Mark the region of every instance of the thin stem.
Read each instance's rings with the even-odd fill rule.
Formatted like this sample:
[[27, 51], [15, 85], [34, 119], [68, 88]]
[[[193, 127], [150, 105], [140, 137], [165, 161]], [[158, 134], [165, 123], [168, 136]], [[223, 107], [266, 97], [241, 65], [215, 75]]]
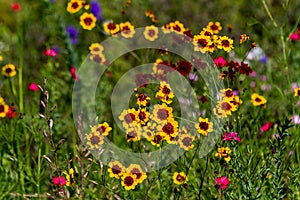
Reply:
[[276, 22], [272, 16], [272, 15], [265, 1], [266, 0], [262, 0], [262, 3], [267, 13], [275, 28], [279, 27], [278, 26]]
[[23, 63], [24, 45], [24, 33], [25, 29], [22, 25], [21, 30], [18, 39], [18, 55], [19, 59], [18, 70], [18, 77], [19, 95], [19, 107], [20, 113], [23, 113], [24, 109], [23, 104], [23, 79], [22, 81], [23, 73]]

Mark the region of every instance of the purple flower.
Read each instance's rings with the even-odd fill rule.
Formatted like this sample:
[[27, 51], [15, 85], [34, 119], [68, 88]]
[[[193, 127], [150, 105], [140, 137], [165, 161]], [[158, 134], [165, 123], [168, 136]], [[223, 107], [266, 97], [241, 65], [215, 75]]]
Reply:
[[266, 64], [268, 60], [268, 57], [264, 55], [265, 56], [261, 56], [263, 57], [259, 60], [263, 63]]
[[75, 43], [76, 45], [78, 41], [77, 40], [78, 34], [79, 34], [78, 30], [74, 27], [70, 25], [69, 25], [66, 30], [67, 30], [67, 32], [70, 38], [71, 42], [74, 46]]
[[291, 119], [292, 123], [297, 124], [295, 125], [300, 124], [300, 116], [296, 114], [297, 115], [294, 115]]
[[91, 4], [91, 12], [93, 13], [97, 20], [101, 20], [102, 18], [102, 10], [99, 2], [96, 1], [98, 0], [92, 0], [90, 6]]

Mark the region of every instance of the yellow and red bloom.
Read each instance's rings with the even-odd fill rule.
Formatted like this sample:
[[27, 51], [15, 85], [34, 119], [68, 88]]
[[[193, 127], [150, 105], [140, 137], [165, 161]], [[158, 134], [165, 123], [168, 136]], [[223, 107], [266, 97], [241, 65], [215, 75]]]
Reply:
[[222, 30], [222, 26], [221, 26], [220, 22], [209, 22], [207, 26], [205, 27], [210, 30], [215, 34], [218, 34], [220, 30], [221, 31]]
[[92, 149], [97, 148], [95, 149], [102, 147], [100, 146], [104, 143], [104, 139], [103, 136], [98, 133], [100, 132], [91, 132], [87, 135], [86, 139], [87, 137], [87, 145]]
[[140, 125], [145, 125], [149, 120], [150, 113], [144, 108], [139, 108], [137, 111], [137, 123], [142, 124]]
[[300, 98], [300, 88], [295, 88], [294, 91], [294, 96], [299, 96]]
[[212, 30], [207, 28], [203, 28], [201, 32], [200, 31], [200, 35], [202, 35], [212, 37], [214, 34]]
[[162, 132], [159, 132], [149, 138], [150, 141], [153, 146], [160, 147], [160, 146], [162, 142], [165, 138], [166, 137], [166, 133]]
[[178, 33], [183, 34], [186, 29], [185, 29], [183, 24], [181, 22], [177, 21], [173, 22], [170, 22], [169, 24], [171, 31], [174, 31]]
[[83, 13], [80, 17], [80, 25], [81, 25], [83, 29], [87, 30], [91, 30], [96, 26], [96, 22], [97, 20], [95, 16], [93, 15], [95, 14], [84, 12], [86, 13]]
[[9, 110], [9, 106], [5, 103], [2, 97], [0, 97], [0, 118], [2, 118], [6, 117], [7, 114]]
[[121, 178], [122, 178], [122, 183], [121, 181], [122, 186], [126, 189], [124, 190], [130, 190], [135, 188], [138, 183], [136, 179], [137, 175], [129, 173], [125, 173]]
[[227, 52], [230, 52], [233, 48], [233, 40], [231, 39], [226, 36], [221, 36], [218, 38], [218, 42], [217, 47], [218, 49], [222, 49]]
[[223, 113], [224, 111], [226, 116], [230, 116], [232, 114], [230, 113], [237, 110], [237, 107], [229, 101], [231, 100], [229, 99], [224, 99], [220, 101], [219, 101], [217, 105], [217, 107], [218, 109], [223, 111]]
[[91, 129], [91, 131], [97, 133], [102, 136], [107, 136], [112, 129], [107, 122], [105, 122], [101, 124], [96, 125], [98, 126], [93, 126]]
[[103, 25], [104, 31], [108, 34], [112, 35], [116, 35], [120, 30], [120, 29], [119, 25], [114, 23], [111, 21], [106, 21], [108, 22], [104, 22]]
[[126, 170], [127, 173], [136, 175], [136, 182], [138, 183], [142, 183], [147, 177], [146, 173], [142, 171], [141, 167], [139, 165], [135, 164], [130, 164], [130, 165]]
[[158, 37], [158, 32], [159, 32], [157, 27], [153, 25], [149, 26], [146, 26], [145, 30], [144, 30], [143, 34], [145, 38], [146, 39], [150, 41], [153, 41], [157, 39]]
[[172, 137], [176, 137], [178, 134], [178, 122], [173, 119], [168, 120], [163, 126], [162, 124], [162, 128], [161, 131], [165, 133], [167, 135]]
[[234, 95], [232, 89], [229, 88], [221, 90], [221, 97], [225, 98], [229, 98], [234, 97]]
[[98, 43], [92, 43], [89, 47], [90, 53], [93, 54], [102, 54], [102, 53], [104, 49], [102, 45]]
[[72, 1], [68, 2], [67, 9], [68, 12], [72, 14], [78, 12], [83, 6], [81, 1], [77, 0], [70, 0]]
[[137, 105], [142, 106], [147, 106], [148, 102], [150, 99], [150, 97], [143, 94], [144, 93], [138, 93], [140, 94], [136, 94], [137, 100]]
[[109, 168], [108, 167], [109, 176], [113, 178], [113, 177], [118, 179], [123, 176], [124, 172], [125, 174], [125, 169], [126, 169], [120, 162], [116, 160], [117, 161], [111, 162], [108, 164]]
[[172, 107], [168, 107], [164, 102], [162, 105], [158, 104], [154, 105], [153, 110], [151, 117], [152, 120], [158, 123], [162, 123], [173, 118], [173, 113], [172, 115], [173, 110]]
[[172, 103], [172, 99], [174, 98], [174, 94], [171, 89], [170, 86], [170, 85], [163, 81], [164, 82], [161, 82], [159, 87], [159, 91], [157, 92], [155, 97], [168, 104]]
[[181, 148], [185, 149], [187, 151], [193, 148], [194, 147], [193, 142], [195, 139], [195, 137], [189, 134], [180, 134], [178, 142]]
[[220, 118], [227, 117], [226, 113], [223, 111], [225, 110], [223, 110], [218, 107], [217, 107], [213, 109], [214, 114], [218, 117], [216, 118]]
[[120, 23], [120, 25], [121, 35], [126, 38], [131, 38], [133, 37], [135, 33], [134, 27], [130, 22], [126, 22], [124, 23]]
[[215, 157], [221, 158], [225, 158], [223, 159], [228, 163], [231, 159], [232, 158], [228, 155], [231, 153], [231, 149], [228, 147], [220, 147], [222, 148], [218, 148], [218, 151], [215, 155]]
[[95, 54], [90, 55], [90, 57], [89, 57], [91, 61], [92, 61], [98, 64], [103, 63], [105, 63], [106, 59], [104, 55], [102, 53], [99, 53]]
[[75, 169], [71, 168], [69, 169], [69, 173], [65, 172], [62, 173], [66, 176], [66, 186], [72, 186], [70, 187], [74, 186], [76, 182], [75, 183], [74, 174], [74, 170]]
[[138, 126], [137, 126], [135, 127], [134, 127], [126, 129], [126, 138], [127, 142], [132, 141], [134, 142], [139, 141], [142, 133], [142, 128]]
[[2, 67], [2, 75], [4, 75], [6, 77], [12, 77], [16, 75], [16, 67], [12, 64], [8, 64]]
[[173, 183], [178, 184], [176, 185], [180, 185], [186, 183], [187, 183], [188, 179], [188, 178], [184, 172], [175, 172], [173, 175]]
[[240, 44], [244, 43], [245, 41], [250, 40], [250, 36], [246, 34], [242, 34], [241, 36], [240, 34]]
[[213, 131], [213, 123], [211, 122], [209, 122], [208, 118], [203, 118], [199, 117], [199, 123], [196, 124], [195, 127], [197, 129], [198, 133], [203, 134], [201, 135], [207, 136], [208, 133]]
[[124, 128], [127, 129], [130, 127], [133, 127], [137, 125], [137, 112], [133, 107], [132, 109], [128, 109], [123, 111], [120, 115], [119, 118], [122, 122]]
[[210, 36], [200, 35], [195, 35], [193, 39], [194, 51], [200, 51], [202, 53], [209, 52], [213, 43]]
[[265, 106], [267, 102], [267, 101], [264, 97], [259, 95], [260, 94], [254, 93], [251, 95], [251, 103], [255, 106]]

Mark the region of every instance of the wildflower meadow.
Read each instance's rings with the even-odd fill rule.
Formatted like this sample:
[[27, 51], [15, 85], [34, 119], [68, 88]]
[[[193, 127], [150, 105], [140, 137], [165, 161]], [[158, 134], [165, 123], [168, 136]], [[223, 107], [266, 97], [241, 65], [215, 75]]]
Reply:
[[20, 0], [12, 1], [0, 0], [0, 199], [148, 199], [177, 199], [250, 199], [275, 200], [300, 199], [300, 77], [300, 1], [292, 0], [239, 0], [191, 1], [167, 0], [155, 1], [111, 0]]

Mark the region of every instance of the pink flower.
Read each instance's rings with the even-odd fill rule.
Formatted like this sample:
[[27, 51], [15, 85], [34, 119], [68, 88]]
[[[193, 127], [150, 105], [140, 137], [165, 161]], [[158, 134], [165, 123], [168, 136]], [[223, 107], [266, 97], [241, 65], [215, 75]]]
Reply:
[[76, 73], [76, 68], [75, 67], [71, 67], [70, 72], [71, 76], [75, 79], [76, 82], [79, 81], [79, 78]]
[[297, 115], [294, 115], [291, 119], [292, 123], [296, 124], [300, 124], [300, 116], [296, 114]]
[[35, 83], [30, 83], [28, 87], [28, 89], [34, 92], [38, 91], [39, 89], [37, 84]]
[[11, 9], [16, 12], [21, 10], [21, 7], [19, 3], [12, 3], [11, 5]]
[[267, 131], [272, 127], [273, 123], [271, 122], [266, 122], [260, 129], [261, 132], [266, 132]]
[[58, 54], [57, 53], [54, 49], [50, 48], [52, 49], [47, 49], [44, 51], [44, 55], [52, 57], [54, 57]]
[[217, 188], [226, 189], [227, 187], [227, 186], [230, 182], [227, 178], [226, 176], [221, 176], [223, 177], [217, 177], [215, 180], [215, 187]]
[[251, 77], [255, 77], [257, 75], [256, 71], [251, 71], [253, 72], [249, 73], [250, 78]]
[[300, 40], [300, 35], [297, 33], [292, 33], [289, 37], [290, 40], [295, 41]]
[[222, 141], [229, 141], [234, 140], [240, 142], [240, 137], [237, 136], [238, 133], [234, 132], [231, 133], [225, 132], [224, 133], [222, 136]]
[[52, 179], [54, 185], [56, 185], [60, 187], [66, 185], [66, 181], [64, 177], [60, 176], [56, 176], [58, 177], [53, 177], [53, 181]]
[[224, 67], [227, 63], [227, 61], [221, 56], [218, 57], [214, 59], [215, 64], [219, 67]]

